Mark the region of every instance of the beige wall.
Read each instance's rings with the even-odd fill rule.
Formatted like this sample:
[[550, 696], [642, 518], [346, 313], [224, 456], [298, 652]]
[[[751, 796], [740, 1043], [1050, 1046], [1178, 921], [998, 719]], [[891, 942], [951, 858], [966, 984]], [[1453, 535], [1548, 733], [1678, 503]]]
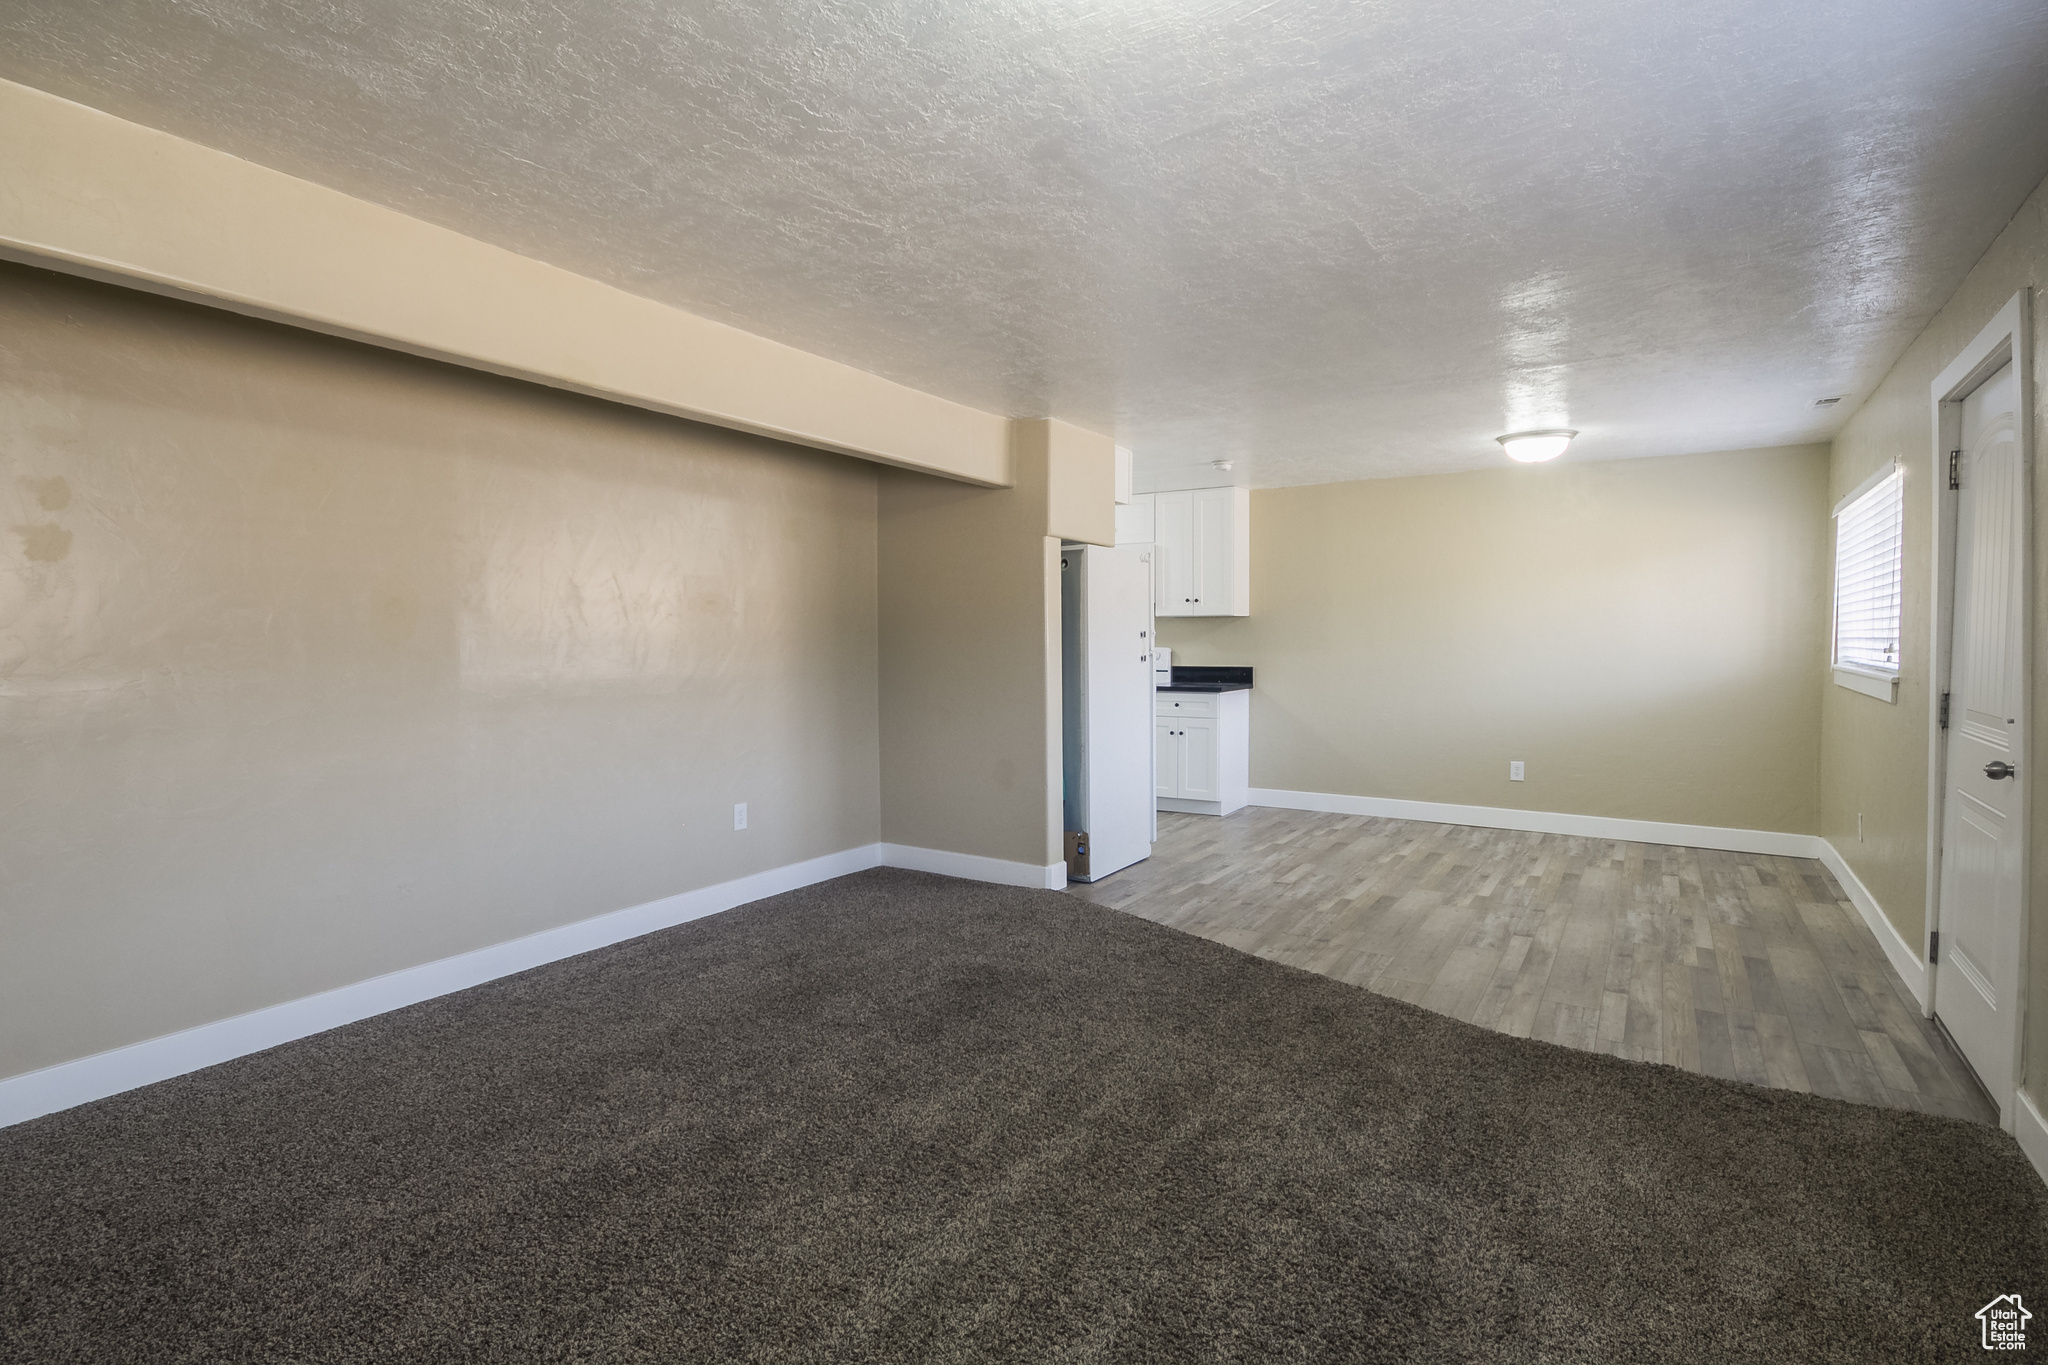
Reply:
[[[1161, 620], [1160, 635], [1180, 663], [1254, 665], [1252, 776], [1253, 786], [1796, 832], [1817, 827], [1818, 693], [1826, 634], [1826, 448], [1814, 446], [1617, 462], [1542, 466], [1258, 491], [1252, 497], [1254, 612], [1246, 618]], [[1527, 781], [1507, 780], [1512, 759], [1527, 762]]]
[[1014, 488], [988, 491], [904, 471], [883, 471], [880, 496], [880, 628], [883, 839], [893, 843], [1046, 866], [1060, 861], [1061, 738], [1058, 540], [1048, 535], [1050, 470], [1046, 442], [1024, 440], [1016, 448]]
[[[878, 838], [875, 466], [8, 265], [0, 279], [0, 1077]], [[751, 829], [731, 831], [731, 804], [751, 803]]]
[[[1906, 465], [1905, 593], [1903, 607], [1903, 668], [1898, 701], [1892, 706], [1829, 684], [1823, 688], [1822, 833], [1833, 841], [1909, 944], [1922, 945], [1926, 924], [1929, 687], [1926, 656], [1931, 618], [1932, 513], [1929, 492], [1935, 457], [1930, 385], [2018, 289], [2048, 284], [2048, 184], [2037, 189], [1950, 299], [1849, 420], [1834, 444], [1831, 497], [1843, 496], [1878, 466], [1896, 457]], [[2048, 677], [2037, 663], [2033, 786], [2033, 860], [2028, 1085], [2037, 1092], [2048, 1080], [2048, 788], [2041, 776], [2048, 753]], [[2043, 313], [2038, 293], [2035, 302], [2036, 411], [2032, 415], [2037, 453], [2043, 430]], [[2038, 612], [2048, 607], [2048, 563], [2036, 541], [2035, 650], [2048, 643]], [[2035, 477], [2036, 526], [2048, 515], [2048, 486]], [[1863, 816], [1863, 839], [1856, 840], [1857, 813]]]
[[1057, 539], [1112, 547], [1116, 541], [1115, 504], [1116, 465], [1115, 446], [1112, 439], [1054, 419], [1026, 419], [1013, 422], [1012, 467], [1020, 461], [1042, 461], [1045, 467], [1046, 534]]

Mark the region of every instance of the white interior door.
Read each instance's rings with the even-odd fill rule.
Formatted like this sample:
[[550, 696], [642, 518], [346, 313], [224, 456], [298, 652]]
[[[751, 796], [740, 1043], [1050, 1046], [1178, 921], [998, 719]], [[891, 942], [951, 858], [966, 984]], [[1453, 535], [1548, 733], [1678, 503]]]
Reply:
[[1088, 800], [1091, 878], [1098, 878], [1150, 856], [1154, 824], [1153, 759], [1154, 685], [1151, 658], [1153, 621], [1149, 546], [1089, 547], [1082, 551], [1087, 576]]
[[2024, 839], [2018, 769], [2024, 752], [2023, 560], [2026, 482], [2015, 420], [2019, 387], [2009, 364], [1965, 397], [1962, 413], [1948, 740], [1934, 1011], [1999, 1104], [2009, 1104], [2015, 1061]]

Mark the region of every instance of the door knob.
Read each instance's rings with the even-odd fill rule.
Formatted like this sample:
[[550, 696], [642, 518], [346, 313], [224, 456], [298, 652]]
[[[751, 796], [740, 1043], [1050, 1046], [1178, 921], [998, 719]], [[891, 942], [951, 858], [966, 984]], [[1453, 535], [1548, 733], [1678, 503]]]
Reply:
[[2001, 780], [2014, 776], [2018, 770], [2001, 759], [1986, 764], [1983, 770], [1986, 776], [1994, 780]]

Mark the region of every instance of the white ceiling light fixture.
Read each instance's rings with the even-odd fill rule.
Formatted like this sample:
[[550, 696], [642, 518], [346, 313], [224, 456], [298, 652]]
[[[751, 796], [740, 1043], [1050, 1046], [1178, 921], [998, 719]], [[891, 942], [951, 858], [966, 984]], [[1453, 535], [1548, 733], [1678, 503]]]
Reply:
[[1578, 432], [1564, 429], [1549, 429], [1508, 434], [1496, 438], [1510, 458], [1519, 462], [1532, 463], [1548, 461], [1561, 455]]

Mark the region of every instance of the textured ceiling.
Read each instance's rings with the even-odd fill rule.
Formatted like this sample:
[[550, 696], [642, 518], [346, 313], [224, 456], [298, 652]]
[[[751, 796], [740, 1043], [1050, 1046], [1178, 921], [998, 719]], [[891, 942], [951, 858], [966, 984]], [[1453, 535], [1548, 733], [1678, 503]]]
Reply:
[[0, 73], [940, 394], [1014, 415], [1051, 414], [1116, 434], [1152, 486], [1221, 481], [1206, 462], [1236, 459], [1235, 480], [1264, 486], [1498, 465], [1501, 430], [1571, 424], [1585, 433], [1567, 459], [1618, 458], [1825, 439], [1947, 295], [2048, 168], [2048, 5], [2038, 0], [1469, 0], [913, 0], [892, 4], [777, 0], [0, 0]]

